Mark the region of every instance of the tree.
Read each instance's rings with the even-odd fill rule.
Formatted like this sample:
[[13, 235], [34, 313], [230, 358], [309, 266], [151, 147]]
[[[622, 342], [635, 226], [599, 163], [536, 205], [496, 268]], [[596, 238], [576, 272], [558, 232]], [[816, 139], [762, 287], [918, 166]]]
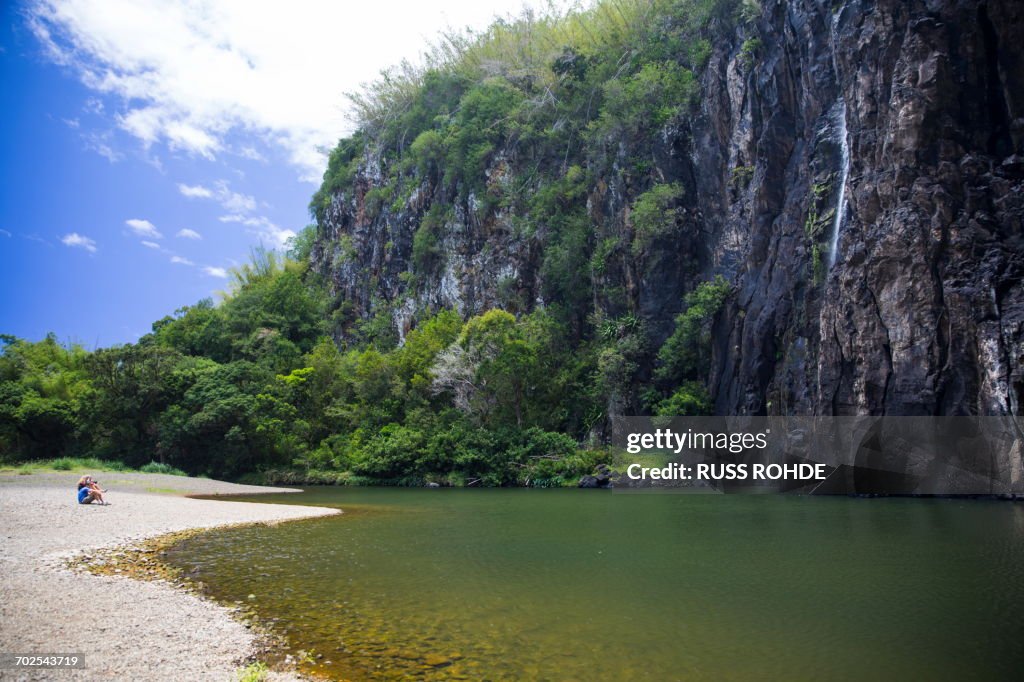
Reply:
[[35, 343], [6, 336], [0, 359], [0, 372], [7, 380], [0, 380], [0, 445], [21, 456], [30, 457], [55, 457], [70, 453], [80, 435], [82, 405], [88, 403], [92, 390], [85, 367], [87, 352], [78, 345], [62, 346], [51, 332], [44, 340]]
[[711, 325], [716, 315], [731, 292], [731, 285], [719, 274], [714, 280], [703, 282], [687, 295], [684, 301], [684, 310], [676, 319], [676, 328], [659, 351], [658, 357], [660, 364], [655, 373], [656, 378], [663, 383], [675, 384], [685, 379], [697, 379], [709, 364], [711, 348]]
[[[90, 426], [93, 442], [93, 447], [133, 465], [146, 464], [155, 451], [159, 432], [159, 413], [182, 398], [182, 388], [170, 379], [171, 374], [183, 360], [183, 356], [175, 349], [153, 343], [141, 343], [97, 350], [88, 357], [87, 364], [95, 398], [89, 402], [86, 420]], [[162, 453], [157, 454], [163, 463]]]
[[286, 246], [286, 256], [291, 261], [302, 264], [308, 264], [317, 236], [317, 229], [315, 224], [310, 224], [305, 227], [296, 234], [288, 239]]
[[535, 387], [537, 364], [536, 348], [525, 338], [523, 331], [512, 315], [504, 311], [493, 309], [468, 321], [456, 343], [441, 355], [433, 368], [435, 391], [452, 390], [455, 396], [456, 405], [468, 411], [483, 424], [497, 425], [510, 424], [521, 427], [523, 423], [525, 404]]
[[[156, 343], [173, 348], [186, 355], [208, 357], [218, 362], [229, 362], [232, 358], [231, 344], [227, 332], [223, 311], [215, 307], [212, 299], [206, 297], [194, 305], [180, 308], [175, 312], [175, 316], [167, 316], [154, 323], [152, 337]], [[141, 340], [146, 341], [148, 336]]]

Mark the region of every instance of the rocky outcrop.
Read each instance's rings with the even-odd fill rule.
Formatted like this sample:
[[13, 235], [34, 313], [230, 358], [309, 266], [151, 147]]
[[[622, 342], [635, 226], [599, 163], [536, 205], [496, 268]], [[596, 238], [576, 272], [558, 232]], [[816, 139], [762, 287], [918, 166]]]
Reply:
[[[629, 311], [646, 320], [655, 346], [668, 336], [684, 295], [698, 283], [720, 273], [734, 284], [734, 293], [715, 323], [713, 361], [706, 377], [718, 414], [1020, 414], [1024, 393], [1024, 52], [1024, 7], [1012, 0], [860, 0], [836, 5], [828, 0], [762, 1], [761, 16], [717, 41], [701, 77], [700, 111], [662, 130], [653, 154], [658, 175], [684, 189], [678, 230], [654, 242], [642, 259], [628, 253], [592, 273], [586, 304], [613, 316]], [[462, 198], [429, 178], [403, 203], [374, 202], [389, 150], [368, 145], [354, 193], [335, 194], [321, 221], [313, 259], [357, 318], [386, 308], [403, 334], [421, 311], [452, 306], [468, 316], [497, 305], [517, 312], [545, 304], [541, 255], [547, 246], [544, 233], [521, 235], [511, 208], [484, 209], [474, 193]], [[582, 199], [593, 228], [590, 250], [607, 235], [630, 234], [629, 209], [640, 190], [612, 171], [594, 181]], [[435, 267], [412, 277], [413, 237], [431, 206], [445, 205]], [[498, 150], [487, 168], [487, 186], [508, 182], [519, 162], [513, 150]]]
[[591, 489], [604, 489], [613, 487], [614, 483], [612, 470], [606, 465], [600, 464], [593, 475], [584, 475], [579, 479], [577, 487]]
[[[764, 60], [742, 87], [729, 87], [729, 65], [717, 67], [727, 98], [708, 114], [708, 143], [743, 148], [725, 141], [740, 119], [751, 118], [748, 149], [757, 154], [744, 261], [738, 270], [738, 300], [722, 324], [717, 383], [719, 410], [746, 413], [885, 414], [1019, 414], [1024, 391], [1024, 313], [1021, 170], [1024, 117], [1021, 60], [1012, 46], [1024, 38], [1020, 5], [1012, 2], [893, 2], [848, 2], [835, 15], [814, 3], [777, 4], [763, 19]], [[835, 263], [829, 267], [814, 262], [806, 232], [820, 211], [819, 194], [840, 194], [841, 160], [833, 148], [848, 144], [850, 164], [844, 206], [824, 205], [841, 213]], [[833, 111], [845, 111], [846, 140], [837, 140]]]

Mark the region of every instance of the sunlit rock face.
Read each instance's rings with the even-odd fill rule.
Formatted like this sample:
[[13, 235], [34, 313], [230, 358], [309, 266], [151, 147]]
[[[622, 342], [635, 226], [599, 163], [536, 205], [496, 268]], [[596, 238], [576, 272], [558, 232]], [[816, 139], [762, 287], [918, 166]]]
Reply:
[[[686, 292], [719, 273], [734, 284], [734, 293], [716, 320], [708, 384], [720, 414], [1020, 414], [1024, 393], [1024, 193], [1024, 5], [1013, 0], [981, 2], [880, 0], [851, 2], [763, 0], [761, 18], [717, 42], [700, 77], [700, 107], [659, 132], [652, 161], [659, 177], [684, 190], [677, 230], [638, 253], [627, 250], [580, 282], [579, 316], [634, 314], [645, 320], [654, 348], [667, 338]], [[524, 234], [515, 211], [454, 190], [428, 174], [406, 200], [368, 207], [368, 194], [382, 183], [382, 165], [393, 162], [398, 150], [369, 142], [354, 191], [336, 194], [322, 217], [312, 259], [356, 319], [387, 312], [402, 336], [423, 312], [452, 306], [468, 317], [495, 306], [521, 313], [546, 304], [543, 256], [551, 246], [543, 229]], [[579, 246], [586, 261], [606, 235], [631, 235], [630, 210], [639, 192], [614, 165], [590, 184], [582, 198], [594, 237]], [[502, 188], [529, 182], [529, 163], [510, 147], [492, 154], [483, 187]], [[445, 207], [429, 269], [413, 267], [414, 234], [433, 206]]]

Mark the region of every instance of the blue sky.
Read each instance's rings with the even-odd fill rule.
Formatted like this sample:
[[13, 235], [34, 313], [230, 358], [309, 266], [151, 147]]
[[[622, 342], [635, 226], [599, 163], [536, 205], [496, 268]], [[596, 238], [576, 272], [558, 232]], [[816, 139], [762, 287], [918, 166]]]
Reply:
[[0, 79], [4, 94], [0, 125], [0, 332], [37, 340], [52, 330], [62, 342], [78, 342], [90, 348], [134, 341], [159, 318], [227, 287], [226, 271], [246, 259], [255, 244], [277, 247], [309, 222], [307, 206], [324, 166], [323, 152], [350, 128], [344, 95], [403, 58], [415, 60], [430, 39], [448, 26], [484, 28], [494, 15], [519, 11], [523, 0], [433, 3], [379, 2], [369, 6], [335, 2], [253, 3], [230, 0], [131, 2], [119, 0], [28, 0], [3, 4], [0, 32]]

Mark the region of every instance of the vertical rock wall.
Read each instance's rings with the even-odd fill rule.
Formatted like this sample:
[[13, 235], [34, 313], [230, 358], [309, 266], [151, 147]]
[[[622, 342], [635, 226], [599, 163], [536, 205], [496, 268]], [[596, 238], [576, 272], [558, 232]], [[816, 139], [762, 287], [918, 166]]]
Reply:
[[[646, 262], [618, 261], [593, 277], [592, 306], [613, 315], [623, 312], [599, 295], [597, 284], [613, 283], [625, 291], [630, 310], [646, 320], [656, 345], [669, 334], [685, 293], [701, 281], [722, 273], [735, 284], [735, 293], [716, 323], [709, 386], [720, 414], [1021, 414], [1024, 386], [1024, 4], [1010, 0], [861, 0], [834, 4], [829, 0], [762, 1], [762, 17], [717, 44], [702, 78], [700, 113], [660, 133], [655, 161], [661, 177], [684, 187], [683, 236], [656, 242]], [[544, 304], [540, 264], [545, 245], [543, 231], [527, 238], [517, 233], [515, 215], [506, 208], [481, 216], [474, 204], [427, 177], [405, 205], [368, 213], [365, 193], [379, 184], [389, 150], [369, 146], [354, 195], [337, 195], [321, 223], [313, 264], [326, 274], [354, 314], [366, 316], [384, 302], [402, 333], [419, 311], [453, 306], [467, 316], [515, 300], [526, 309]], [[586, 205], [596, 235], [629, 234], [629, 207], [638, 193], [613, 172], [591, 186]], [[450, 206], [438, 245], [442, 263], [431, 273], [410, 278], [413, 235], [430, 205]], [[517, 171], [514, 151], [500, 150], [490, 165], [487, 183], [501, 183]]]

